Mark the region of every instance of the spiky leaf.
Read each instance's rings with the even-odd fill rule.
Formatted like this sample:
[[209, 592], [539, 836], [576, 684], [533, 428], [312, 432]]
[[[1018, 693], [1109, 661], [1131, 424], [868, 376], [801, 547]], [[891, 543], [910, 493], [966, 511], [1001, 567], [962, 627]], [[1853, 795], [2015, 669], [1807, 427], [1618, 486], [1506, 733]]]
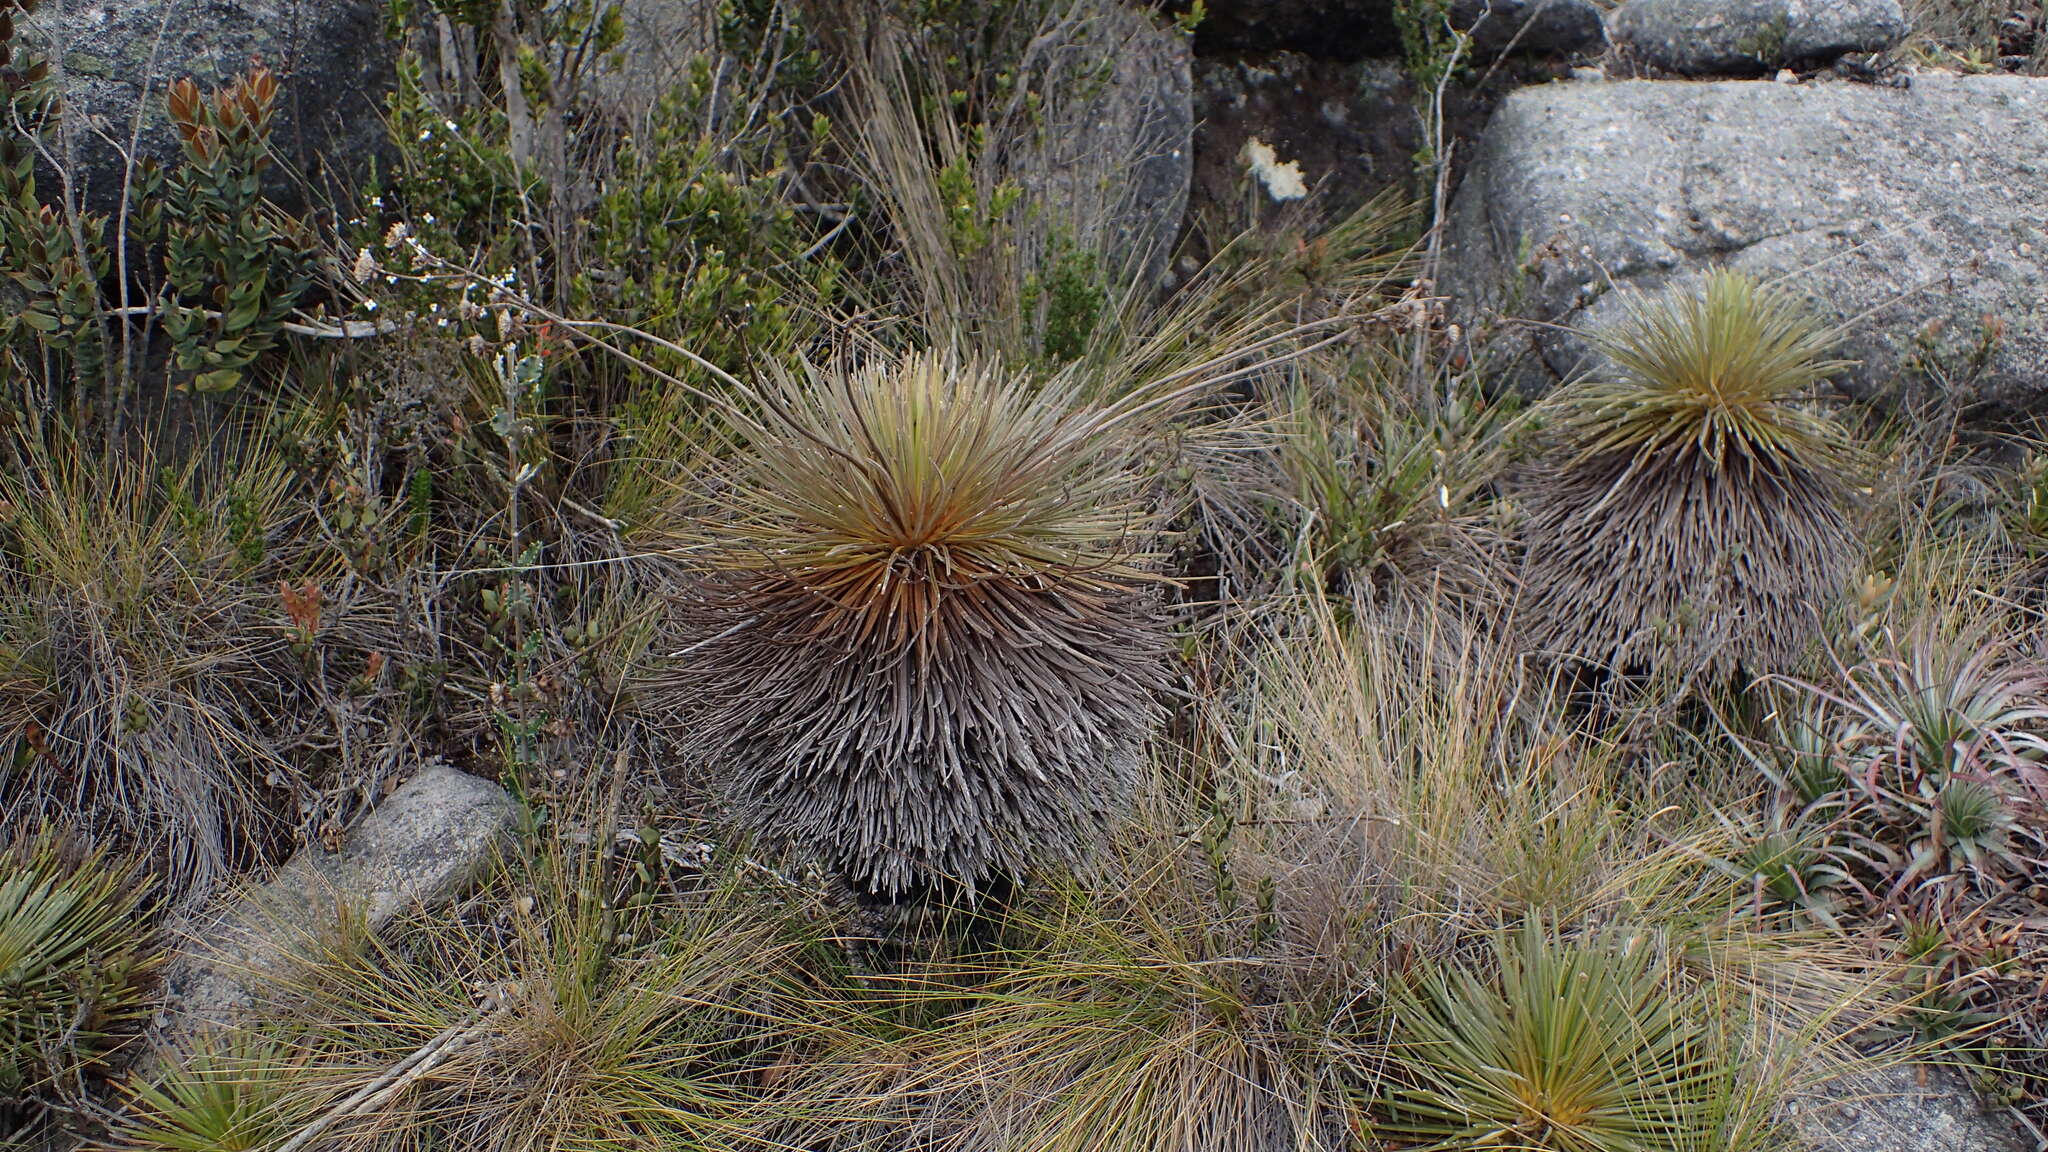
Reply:
[[1823, 325], [1796, 295], [1735, 272], [1720, 269], [1709, 275], [1702, 291], [1639, 301], [1612, 332], [1594, 336], [1609, 365], [1565, 394], [1565, 423], [1580, 464], [1622, 455], [1661, 465], [1677, 465], [1690, 455], [1715, 468], [1756, 467], [1771, 473], [1834, 473], [1841, 464], [1847, 446], [1841, 425], [1798, 402], [1829, 376], [1851, 365], [1829, 355], [1839, 333]]
[[102, 854], [67, 862], [55, 841], [45, 839], [25, 848], [0, 853], [0, 1101], [34, 1090], [50, 1073], [104, 1057], [116, 1032], [142, 1015], [137, 981], [148, 965], [136, 956], [139, 927], [134, 914], [144, 892], [130, 869], [116, 866]]

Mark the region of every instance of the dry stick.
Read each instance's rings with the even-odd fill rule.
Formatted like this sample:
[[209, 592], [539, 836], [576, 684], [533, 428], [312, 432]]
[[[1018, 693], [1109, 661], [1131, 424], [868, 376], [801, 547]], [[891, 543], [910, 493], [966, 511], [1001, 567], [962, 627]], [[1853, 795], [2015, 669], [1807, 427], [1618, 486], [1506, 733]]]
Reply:
[[[357, 320], [341, 320], [338, 326], [315, 325], [288, 321], [279, 323], [280, 330], [306, 337], [324, 339], [364, 339], [396, 333], [400, 326], [392, 320], [363, 321]], [[112, 317], [148, 317], [159, 311], [153, 304], [107, 309], [105, 315]], [[191, 309], [210, 319], [221, 319], [223, 313], [208, 309]]]
[[[1442, 240], [1448, 203], [1448, 188], [1454, 143], [1446, 139], [1443, 110], [1450, 77], [1462, 63], [1468, 40], [1452, 28], [1453, 50], [1430, 98], [1426, 140], [1436, 166], [1433, 182], [1430, 227], [1424, 245], [1419, 280], [1427, 293], [1434, 295], [1438, 288], [1437, 279], [1441, 270]], [[1418, 325], [1411, 357], [1411, 387], [1419, 385], [1426, 372], [1430, 332], [1426, 321]], [[1447, 379], [1444, 403], [1450, 404], [1452, 380]]]
[[[438, 14], [435, 18], [436, 41], [439, 54], [440, 67], [437, 79], [441, 94], [447, 94], [451, 83], [458, 89], [463, 87], [464, 73], [458, 53], [452, 21], [446, 14]], [[466, 95], [466, 91], [457, 93], [458, 100]]]
[[337, 1122], [366, 1109], [380, 1106], [457, 1051], [505, 1009], [503, 1000], [487, 1013], [480, 1010], [461, 1023], [446, 1029], [375, 1079], [329, 1109], [274, 1148], [271, 1152], [302, 1152]]
[[[125, 153], [121, 197], [114, 233], [118, 281], [122, 298], [126, 297], [130, 281], [128, 262], [128, 216], [131, 204], [136, 155], [140, 150], [145, 111], [151, 84], [156, 74], [171, 15], [171, 6], [166, 3], [143, 75], [141, 95], [131, 121], [129, 143]], [[121, 325], [121, 364], [116, 396], [114, 423], [119, 427], [134, 388], [134, 366], [133, 335], [128, 324]]]
[[524, 170], [530, 167], [533, 158], [534, 126], [530, 109], [526, 100], [519, 68], [519, 45], [513, 29], [514, 17], [510, 0], [502, 0], [493, 16], [490, 30], [498, 55], [499, 75], [504, 101], [510, 149], [515, 170]]

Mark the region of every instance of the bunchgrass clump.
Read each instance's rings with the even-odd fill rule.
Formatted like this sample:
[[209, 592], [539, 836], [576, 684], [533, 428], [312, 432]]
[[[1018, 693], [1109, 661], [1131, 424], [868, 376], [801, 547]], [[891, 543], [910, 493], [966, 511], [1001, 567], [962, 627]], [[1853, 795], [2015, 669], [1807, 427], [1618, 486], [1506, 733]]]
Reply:
[[668, 1147], [751, 1148], [762, 1072], [790, 1037], [789, 1012], [799, 987], [792, 960], [807, 938], [767, 905], [769, 896], [722, 873], [695, 876], [686, 884], [648, 888], [608, 857], [608, 844], [590, 848], [558, 840], [531, 845], [533, 860], [509, 862], [455, 915], [418, 912], [381, 934], [331, 933], [304, 939], [304, 965], [263, 991], [254, 1019], [266, 1033], [289, 1037], [302, 1058], [294, 1098], [309, 1101], [298, 1123], [319, 1126], [338, 1147], [387, 1152], [430, 1147], [502, 1149], [511, 1152]]
[[1361, 1011], [1368, 1008], [1343, 954], [1320, 954], [1287, 931], [1255, 882], [1238, 885], [1228, 829], [1211, 821], [1203, 848], [1191, 848], [1160, 789], [1147, 786], [1141, 805], [1146, 813], [1105, 851], [1100, 878], [1044, 877], [988, 917], [981, 933], [890, 971], [844, 985], [814, 1015], [814, 1037], [784, 1078], [779, 1142], [822, 1150], [913, 1148], [954, 1152], [1165, 1152], [1193, 1148], [1223, 1152], [1350, 1147], [1365, 1113], [1347, 1086]]
[[[1562, 1117], [1579, 1094], [1600, 1109], [1582, 1128], [1645, 1137], [1648, 1149], [1751, 1148], [1800, 1076], [1826, 1077], [1842, 1012], [1869, 1006], [1868, 986], [1830, 974], [1849, 951], [1746, 919], [1742, 889], [1712, 869], [1718, 826], [1660, 797], [1736, 803], [1713, 779], [1648, 785], [1594, 733], [1559, 732], [1550, 718], [1517, 714], [1515, 661], [1499, 649], [1412, 642], [1339, 623], [1321, 596], [1322, 628], [1275, 642], [1244, 728], [1218, 735], [1213, 762], [1184, 765], [1166, 751], [1140, 789], [1137, 811], [1088, 877], [1035, 884], [1005, 903], [982, 939], [842, 988], [777, 1090], [788, 1094], [776, 1139], [810, 1148], [1164, 1152], [1417, 1146], [1543, 1150], [1629, 1148], [1625, 1140], [1576, 1145], [1523, 1122], [1509, 1083], [1458, 1084], [1458, 1064], [1510, 1058], [1439, 1043], [1454, 1028], [1495, 1046], [1532, 1052], [1525, 1095]], [[1582, 996], [1558, 1009], [1541, 997], [1546, 964]], [[1525, 957], [1522, 925], [1539, 922], [1542, 936]]]
[[66, 851], [60, 841], [46, 837], [0, 850], [0, 1121], [10, 1125], [9, 1110], [40, 1094], [75, 1094], [88, 1077], [98, 1077], [126, 1032], [147, 1016], [139, 985], [153, 962], [143, 948], [141, 905], [148, 889], [132, 867], [122, 866], [102, 851], [82, 855]]
[[284, 561], [309, 551], [301, 541], [279, 549], [279, 534], [306, 521], [292, 501], [292, 480], [274, 445], [256, 439], [221, 443], [174, 462], [149, 449], [104, 451], [54, 427], [39, 436], [24, 433], [0, 450], [18, 470], [0, 477], [0, 757], [30, 770], [0, 775], [0, 814], [11, 823], [61, 822], [153, 858], [163, 881], [178, 895], [200, 896], [257, 853], [277, 786], [302, 778], [301, 766], [281, 755], [269, 736], [288, 710], [301, 665], [279, 602], [279, 576], [318, 577]]
[[1843, 426], [1806, 405], [1810, 391], [1845, 364], [1828, 356], [1836, 336], [1786, 291], [1729, 271], [1711, 273], [1702, 292], [1637, 301], [1615, 331], [1594, 338], [1608, 363], [1554, 400], [1559, 454], [1528, 497], [1522, 624], [1530, 649], [1620, 672], [1656, 671], [1706, 679], [1787, 669], [1815, 636], [1824, 608], [1843, 592], [1856, 546], [1841, 504], [1853, 456]]
[[766, 385], [759, 418], [743, 421], [744, 448], [710, 491], [712, 508], [700, 534], [705, 575], [679, 606], [686, 645], [673, 677], [697, 715], [693, 732], [729, 806], [765, 842], [826, 865], [860, 891], [893, 898], [935, 880], [968, 885], [1084, 854], [1128, 801], [1139, 749], [1154, 723], [1165, 641], [1147, 556], [1148, 518], [1118, 418], [1082, 407], [1068, 380], [1040, 382], [936, 351], [855, 364], [841, 361]]
[[1319, 576], [1332, 592], [1356, 587], [1374, 599], [1435, 586], [1497, 599], [1501, 585], [1489, 488], [1497, 477], [1503, 447], [1512, 429], [1513, 404], [1493, 404], [1471, 393], [1415, 395], [1407, 385], [1400, 350], [1384, 343], [1348, 351], [1354, 366], [1324, 383], [1308, 372], [1286, 404], [1276, 462], [1287, 489], [1276, 505], [1299, 552], [1296, 563]]
[[1491, 1152], [1697, 1152], [1760, 1147], [1768, 1129], [1744, 1108], [1738, 1052], [1708, 1014], [1690, 1002], [1650, 940], [1611, 932], [1568, 941], [1533, 917], [1520, 930], [1499, 935], [1484, 968], [1462, 963], [1424, 970], [1417, 980], [1399, 987], [1393, 999], [1393, 1056], [1399, 1072], [1381, 1101], [1388, 1115], [1379, 1131], [1433, 1149]]
[[983, 972], [965, 1010], [947, 1021], [928, 1058], [945, 1072], [942, 1088], [982, 1094], [982, 1129], [1015, 1134], [1003, 1147], [1046, 1152], [1080, 1152], [1109, 1148], [1148, 1152], [1187, 1148], [1242, 1152], [1278, 1147], [1333, 1147], [1364, 1118], [1344, 1086], [1349, 1075], [1343, 1055], [1357, 1035], [1361, 1006], [1332, 974], [1344, 972], [1343, 961], [1298, 953], [1256, 891], [1233, 891], [1234, 873], [1213, 873], [1202, 853], [1155, 841], [1124, 862], [1143, 869], [1120, 877], [1118, 892], [1067, 889], [1009, 919], [1008, 950]]

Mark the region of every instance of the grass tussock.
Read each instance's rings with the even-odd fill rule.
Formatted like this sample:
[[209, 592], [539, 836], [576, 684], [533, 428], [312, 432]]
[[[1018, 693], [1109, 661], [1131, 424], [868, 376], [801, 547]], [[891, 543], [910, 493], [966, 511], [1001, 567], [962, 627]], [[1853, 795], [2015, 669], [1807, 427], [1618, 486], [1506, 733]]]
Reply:
[[294, 976], [264, 990], [263, 1009], [243, 1028], [140, 1092], [123, 1146], [170, 1150], [236, 1137], [220, 1147], [270, 1148], [293, 1137], [379, 1151], [451, 1146], [538, 1150], [638, 1147], [756, 1148], [760, 1084], [793, 1031], [790, 1009], [801, 986], [793, 960], [808, 938], [751, 902], [756, 893], [727, 876], [701, 876], [656, 898], [611, 856], [557, 842], [529, 866], [512, 862], [455, 918], [419, 915], [386, 933], [308, 932]]
[[289, 716], [296, 675], [290, 627], [278, 597], [282, 577], [301, 577], [290, 535], [305, 528], [275, 446], [259, 439], [229, 447], [217, 463], [103, 452], [60, 434], [18, 437], [9, 456], [21, 466], [0, 479], [6, 558], [0, 565], [0, 686], [10, 706], [0, 716], [0, 738], [18, 768], [0, 779], [0, 807], [20, 826], [62, 820], [154, 855], [181, 890], [197, 898], [248, 862], [263, 825], [278, 818], [275, 796], [301, 774], [271, 738]]

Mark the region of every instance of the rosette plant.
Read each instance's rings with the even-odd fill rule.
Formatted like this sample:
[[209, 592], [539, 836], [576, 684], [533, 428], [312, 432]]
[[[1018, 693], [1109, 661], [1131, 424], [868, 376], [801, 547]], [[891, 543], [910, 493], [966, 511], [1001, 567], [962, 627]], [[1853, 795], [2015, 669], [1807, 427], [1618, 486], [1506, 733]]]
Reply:
[[1818, 609], [1840, 594], [1850, 573], [1856, 542], [1843, 507], [1853, 455], [1844, 426], [1808, 404], [1813, 389], [1847, 363], [1829, 356], [1836, 334], [1786, 291], [1724, 269], [1710, 274], [1701, 293], [1638, 299], [1614, 329], [1594, 337], [1605, 365], [1552, 400], [1558, 451], [1529, 491], [1521, 612], [1524, 640], [1532, 650], [1621, 672], [1682, 670], [1712, 678], [1783, 671], [1802, 653], [1820, 620]]
[[705, 485], [711, 510], [696, 533], [704, 574], [681, 600], [677, 617], [688, 640], [675, 672], [713, 778], [729, 809], [766, 844], [828, 868], [864, 895], [892, 901], [942, 882], [974, 892], [987, 881], [1083, 856], [1128, 802], [1142, 745], [1157, 718], [1167, 641], [1129, 417], [1143, 406], [1090, 407], [1073, 375], [1043, 380], [949, 353], [922, 351], [810, 366], [752, 389], [754, 415], [735, 416], [738, 448]]

